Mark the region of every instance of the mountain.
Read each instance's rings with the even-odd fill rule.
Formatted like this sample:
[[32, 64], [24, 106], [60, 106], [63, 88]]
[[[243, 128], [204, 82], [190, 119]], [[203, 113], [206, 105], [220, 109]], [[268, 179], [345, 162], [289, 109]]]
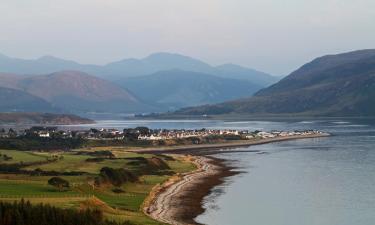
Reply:
[[352, 52], [334, 55], [329, 55], [318, 58], [306, 64], [277, 83], [256, 93], [254, 97], [226, 102], [219, 104], [188, 108], [183, 109], [176, 112], [178, 114], [194, 114], [198, 115], [205, 114], [257, 114], [261, 115], [270, 114], [285, 115], [289, 114], [306, 115], [333, 116], [375, 116], [375, 50], [361, 50]]
[[262, 87], [249, 81], [217, 77], [212, 75], [202, 73], [180, 70], [174, 69], [176, 70], [162, 71], [151, 75], [129, 78], [124, 80], [123, 86], [142, 99], [152, 104], [157, 104], [170, 109], [195, 105], [220, 102], [252, 95], [254, 93]]
[[69, 112], [125, 112], [136, 111], [139, 109], [145, 107], [134, 96], [124, 89], [114, 84], [82, 72], [72, 71], [63, 71], [46, 75], [30, 76], [18, 76], [14, 75], [12, 80], [12, 75], [6, 74], [0, 75], [0, 86], [14, 88], [42, 99], [56, 107]]
[[126, 78], [147, 75], [162, 71], [177, 69], [214, 75], [226, 78], [245, 79], [264, 87], [274, 83], [279, 79], [268, 74], [251, 69], [231, 64], [215, 67], [196, 59], [178, 54], [166, 53], [156, 53], [142, 59], [126, 59], [104, 65], [105, 66], [80, 64], [70, 60], [66, 60], [50, 56], [45, 56], [35, 60], [30, 60], [11, 58], [0, 54], [0, 72], [6, 73], [27, 74], [47, 74], [63, 70], [73, 70], [82, 71], [110, 81], [121, 81]]
[[[88, 111], [133, 112], [144, 112], [169, 110], [181, 107], [203, 104], [210, 104], [242, 97], [249, 96], [259, 90], [276, 82], [278, 78], [262, 72], [232, 64], [228, 64], [217, 66], [212, 66], [202, 61], [183, 55], [167, 53], [156, 53], [142, 59], [127, 59], [101, 66], [95, 65], [85, 65], [51, 56], [45, 56], [35, 60], [18, 59], [0, 55], [0, 71], [4, 72], [0, 77], [0, 86], [22, 90], [36, 96], [43, 98], [59, 108], [74, 112]], [[100, 79], [102, 87], [106, 86], [109, 94], [114, 96], [100, 96], [107, 92], [94, 87], [92, 91], [87, 89], [88, 85], [96, 85], [95, 82], [91, 83], [81, 77], [76, 79], [66, 73], [57, 77], [55, 71], [81, 71], [95, 76]], [[118, 86], [129, 90], [149, 105], [147, 106], [141, 103], [132, 102], [136, 97], [125, 99], [116, 95], [128, 96], [133, 95], [125, 90], [120, 91]], [[116, 84], [116, 88], [109, 88], [109, 83], [105, 84], [103, 79]], [[166, 90], [162, 83], [166, 83], [173, 86]], [[41, 76], [37, 74], [54, 74], [56, 75]], [[69, 86], [74, 81], [76, 86]], [[15, 77], [14, 73], [23, 75]], [[110, 90], [118, 90], [116, 94]], [[95, 79], [91, 76], [90, 80]]]
[[0, 72], [6, 73], [25, 74], [45, 74], [52, 73], [57, 71], [66, 70], [80, 70], [89, 72], [97, 69], [97, 67], [93, 65], [83, 65], [70, 60], [66, 60], [51, 56], [44, 56], [35, 60], [31, 59], [21, 59], [8, 57], [4, 55], [0, 55], [0, 68], [1, 68]]
[[215, 70], [214, 74], [218, 76], [226, 78], [230, 78], [242, 80], [247, 80], [262, 87], [266, 87], [277, 82], [279, 79], [278, 77], [272, 76], [266, 73], [262, 72], [252, 69], [233, 64], [224, 64], [216, 67], [215, 66]]
[[52, 105], [43, 99], [29, 94], [23, 91], [18, 90], [4, 87], [0, 87], [0, 111], [3, 112], [18, 112], [18, 111], [22, 112], [26, 111], [41, 112], [52, 112], [57, 110]]
[[189, 71], [209, 73], [214, 69], [209, 65], [201, 61], [185, 56], [177, 54], [165, 53], [156, 53], [142, 59], [127, 59], [120, 61], [108, 64], [104, 66], [107, 76], [112, 77], [109, 79], [119, 79], [125, 77], [131, 77], [138, 76], [147, 75], [161, 71], [177, 69]]
[[55, 125], [64, 125], [83, 124], [87, 124], [96, 123], [92, 120], [73, 115], [67, 114], [38, 113], [20, 112], [12, 113], [0, 113], [0, 124], [21, 124], [23, 125], [28, 124], [32, 124]]

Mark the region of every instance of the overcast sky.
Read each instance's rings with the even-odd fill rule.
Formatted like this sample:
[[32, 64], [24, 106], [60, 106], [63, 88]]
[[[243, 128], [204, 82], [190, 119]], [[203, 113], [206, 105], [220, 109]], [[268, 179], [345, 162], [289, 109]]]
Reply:
[[330, 53], [335, 53], [367, 48], [375, 48], [375, 0], [370, 0], [0, 0], [0, 52], [9, 56], [25, 58], [36, 58], [46, 54], [74, 60], [83, 63], [93, 63], [104, 64], [108, 62], [130, 57], [140, 58], [154, 52], [172, 52], [191, 56], [215, 65], [230, 62], [247, 66], [278, 75], [288, 73], [315, 57]]

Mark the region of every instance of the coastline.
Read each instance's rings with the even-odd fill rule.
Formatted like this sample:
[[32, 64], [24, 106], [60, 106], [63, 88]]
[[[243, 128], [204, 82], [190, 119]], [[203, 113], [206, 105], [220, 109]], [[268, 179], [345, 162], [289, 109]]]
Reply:
[[201, 150], [206, 150], [211, 149], [211, 150], [227, 148], [247, 147], [249, 146], [265, 144], [276, 142], [292, 140], [313, 138], [328, 137], [331, 135], [327, 133], [321, 133], [323, 134], [303, 135], [298, 135], [282, 137], [270, 138], [255, 140], [243, 140], [211, 144], [199, 144], [195, 145], [175, 146], [169, 146], [153, 148], [129, 149], [125, 151], [132, 152], [141, 153], [148, 154], [146, 153], [159, 154], [177, 154], [194, 155]]
[[144, 213], [154, 219], [160, 222], [176, 225], [199, 224], [194, 219], [205, 211], [202, 202], [204, 198], [211, 193], [213, 187], [217, 186], [225, 182], [224, 178], [238, 174], [239, 172], [232, 171], [233, 168], [226, 166], [224, 160], [222, 160], [211, 157], [194, 156], [190, 158], [197, 167], [195, 171], [181, 175], [177, 177], [173, 177], [162, 185], [158, 186], [150, 193], [149, 198], [144, 205], [143, 208]]
[[[226, 178], [240, 173], [232, 170], [235, 169], [227, 166], [223, 160], [208, 156], [189, 156], [206, 147], [200, 146], [190, 147], [182, 148], [163, 150], [146, 150], [146, 153], [155, 153], [164, 154], [169, 153], [184, 154], [186, 158], [194, 163], [198, 168], [191, 172], [174, 176], [164, 183], [155, 187], [151, 192], [141, 208], [145, 214], [158, 221], [164, 223], [176, 225], [199, 224], [194, 219], [205, 211], [203, 207], [203, 199], [210, 194], [213, 188], [224, 183]], [[215, 149], [221, 148], [249, 146], [298, 139], [315, 138], [331, 136], [328, 134], [315, 134], [317, 135], [299, 136], [294, 136], [259, 140], [245, 143], [229, 143], [209, 145], [210, 148]]]

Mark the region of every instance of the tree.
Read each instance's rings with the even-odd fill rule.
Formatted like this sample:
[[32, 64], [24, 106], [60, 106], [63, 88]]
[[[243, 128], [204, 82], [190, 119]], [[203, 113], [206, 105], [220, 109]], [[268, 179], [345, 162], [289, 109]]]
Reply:
[[8, 132], [8, 135], [11, 137], [16, 137], [17, 136], [17, 132], [11, 128], [10, 128]]
[[59, 191], [64, 191], [62, 190], [67, 189], [71, 186], [70, 185], [68, 181], [63, 179], [59, 177], [52, 177], [52, 178], [48, 180], [48, 184], [53, 186], [59, 189]]
[[135, 130], [139, 132], [139, 134], [143, 135], [147, 135], [150, 134], [150, 129], [147, 127], [136, 127]]

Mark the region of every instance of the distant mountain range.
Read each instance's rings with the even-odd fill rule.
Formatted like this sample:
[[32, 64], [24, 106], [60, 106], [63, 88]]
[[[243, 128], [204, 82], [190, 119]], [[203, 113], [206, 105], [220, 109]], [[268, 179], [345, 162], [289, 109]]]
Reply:
[[149, 75], [158, 72], [176, 69], [209, 74], [227, 78], [242, 79], [248, 80], [260, 86], [267, 86], [278, 81], [278, 78], [262, 72], [232, 64], [227, 64], [215, 67], [196, 59], [178, 54], [164, 53], [156, 53], [142, 59], [125, 59], [102, 66], [96, 65], [82, 64], [69, 60], [62, 59], [52, 56], [46, 56], [33, 60], [28, 60], [8, 57], [4, 55], [0, 55], [0, 72], [8, 73], [36, 75], [53, 73], [58, 71], [67, 70], [73, 70], [85, 72], [111, 81], [120, 81], [125, 78], [139, 76]]
[[121, 85], [125, 87], [141, 99], [150, 104], [155, 104], [167, 107], [172, 110], [182, 107], [212, 103], [216, 103], [238, 98], [250, 96], [262, 87], [247, 80], [243, 80], [223, 78], [207, 74], [195, 72], [179, 70], [171, 70], [167, 71], [162, 71], [150, 75], [128, 78], [124, 80]]
[[[13, 89], [13, 95], [22, 94], [28, 94], [30, 102], [20, 107], [15, 100], [10, 104], [3, 102], [7, 107], [0, 107], [0, 111], [23, 111], [39, 109], [43, 111], [86, 112], [143, 112], [162, 111], [208, 103], [215, 103], [251, 95], [262, 88], [276, 82], [279, 78], [255, 70], [231, 64], [215, 67], [196, 59], [176, 54], [164, 53], [155, 53], [143, 59], [127, 59], [101, 66], [80, 64], [73, 61], [60, 59], [52, 56], [47, 56], [34, 60], [18, 59], [0, 55], [0, 83], [0, 87]], [[37, 100], [44, 101], [43, 107], [27, 107]]]
[[244, 114], [265, 115], [269, 114], [276, 115], [308, 115], [331, 116], [375, 116], [375, 50], [362, 50], [336, 55], [329, 55], [318, 58], [306, 64], [277, 83], [256, 93], [253, 97], [216, 104], [197, 107], [192, 107], [179, 110], [176, 114], [202, 115], [203, 114]]

